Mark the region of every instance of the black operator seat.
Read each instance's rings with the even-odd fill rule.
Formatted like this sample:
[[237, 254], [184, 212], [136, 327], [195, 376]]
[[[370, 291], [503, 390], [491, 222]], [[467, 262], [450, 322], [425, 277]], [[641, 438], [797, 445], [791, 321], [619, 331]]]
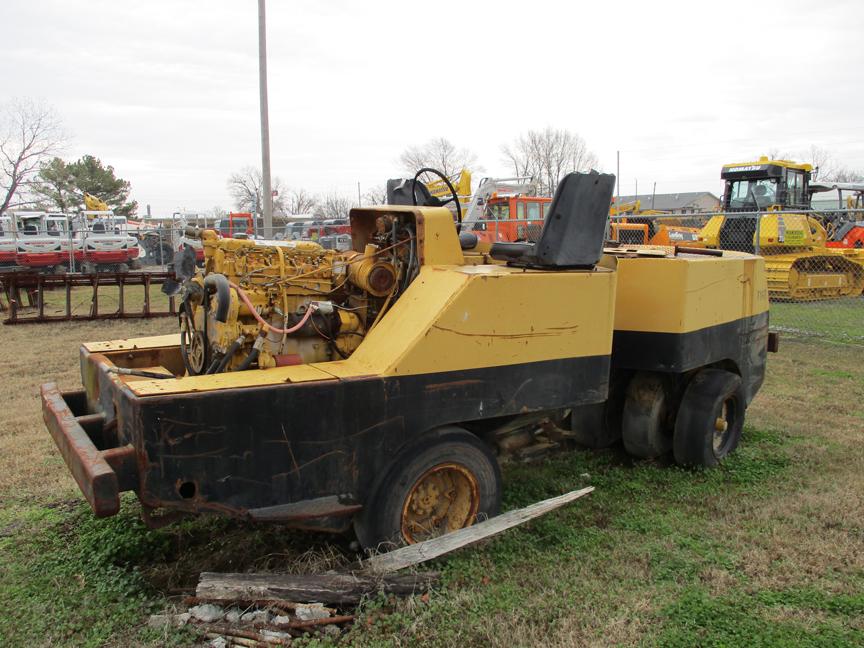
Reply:
[[[387, 202], [388, 205], [405, 205], [409, 206], [413, 205], [434, 207], [442, 205], [442, 201], [438, 198], [430, 193], [426, 185], [422, 182], [411, 179], [389, 179], [386, 184]], [[414, 195], [412, 198], [412, 191]]]
[[589, 269], [594, 267], [601, 257], [607, 220], [616, 176], [592, 171], [588, 173], [571, 173], [565, 176], [558, 186], [544, 222], [543, 229], [537, 242], [493, 243], [489, 255], [495, 259], [508, 261], [512, 265], [550, 269]]

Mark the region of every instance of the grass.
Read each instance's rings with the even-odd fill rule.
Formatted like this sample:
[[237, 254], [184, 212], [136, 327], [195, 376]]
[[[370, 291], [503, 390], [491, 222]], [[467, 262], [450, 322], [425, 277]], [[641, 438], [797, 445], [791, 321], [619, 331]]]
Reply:
[[810, 335], [833, 341], [864, 343], [864, 296], [856, 298], [808, 302], [771, 302], [771, 326], [800, 335]]
[[[720, 470], [688, 472], [662, 462], [634, 462], [617, 451], [563, 453], [537, 464], [512, 464], [505, 468], [505, 508], [517, 507], [588, 484], [597, 486], [589, 497], [474, 548], [438, 560], [431, 566], [443, 573], [443, 585], [427, 599], [370, 600], [361, 607], [359, 622], [337, 643], [360, 646], [736, 646], [855, 646], [864, 643], [864, 476], [864, 368], [858, 360], [860, 347], [784, 338], [780, 354], [771, 357], [767, 382], [749, 411], [743, 444]], [[125, 497], [120, 516], [97, 521], [87, 509], [41, 424], [35, 386], [46, 379], [76, 387], [78, 341], [170, 332], [172, 320], [10, 327], [0, 329], [3, 367], [9, 400], [0, 428], [0, 619], [0, 635], [11, 645], [92, 646], [152, 646], [192, 644], [196, 639], [187, 632], [158, 633], [143, 626], [149, 614], [179, 603], [175, 589], [193, 586], [201, 570], [260, 570], [299, 571], [328, 568], [353, 558], [348, 539], [285, 530], [277, 526], [255, 526], [212, 516], [149, 532], [138, 519], [135, 497]], [[335, 641], [310, 638], [311, 646]], [[42, 354], [21, 353], [38, 345]]]
[[[70, 295], [71, 311], [73, 315], [86, 315], [90, 313], [93, 299], [93, 289], [89, 286], [77, 286], [72, 288]], [[119, 311], [119, 298], [120, 290], [118, 286], [101, 285], [97, 287], [99, 314], [105, 314]], [[66, 289], [44, 291], [44, 315], [63, 315], [66, 311]], [[145, 299], [144, 287], [140, 285], [124, 286], [124, 312], [143, 312]], [[150, 288], [150, 307], [152, 312], [169, 312], [169, 299], [161, 290], [161, 285], [153, 284]], [[19, 310], [19, 317], [33, 317], [37, 312], [36, 306], [26, 306]], [[22, 294], [24, 305], [28, 304], [26, 297]]]

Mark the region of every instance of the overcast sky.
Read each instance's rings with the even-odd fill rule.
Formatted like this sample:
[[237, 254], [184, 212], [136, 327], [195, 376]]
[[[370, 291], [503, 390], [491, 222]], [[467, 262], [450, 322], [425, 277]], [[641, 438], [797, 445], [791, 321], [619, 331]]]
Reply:
[[[864, 169], [863, 83], [864, 4], [855, 1], [709, 2], [452, 2], [441, 0], [433, 3], [270, 0], [268, 4], [268, 50], [272, 167], [288, 186], [350, 195], [400, 174], [397, 159], [403, 148], [441, 135], [476, 152], [487, 176], [511, 173], [502, 160], [501, 145], [527, 129], [551, 126], [579, 132], [606, 171], [615, 172], [616, 151], [621, 150], [621, 194], [650, 190], [656, 180], [658, 193], [718, 189], [720, 164], [747, 160], [771, 149], [804, 153], [812, 144], [828, 149], [846, 166]], [[225, 185], [229, 172], [260, 162], [257, 50], [257, 3], [253, 0], [145, 1], [1, 0], [0, 80], [7, 96], [32, 97], [54, 104], [71, 136], [65, 158], [94, 154], [132, 183], [134, 198], [157, 214], [232, 206]]]

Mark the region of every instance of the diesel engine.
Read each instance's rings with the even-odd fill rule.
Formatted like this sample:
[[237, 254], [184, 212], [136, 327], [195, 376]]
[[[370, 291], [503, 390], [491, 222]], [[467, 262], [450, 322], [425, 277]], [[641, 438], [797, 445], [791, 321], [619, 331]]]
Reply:
[[419, 267], [413, 225], [400, 215], [378, 217], [364, 229], [359, 222], [354, 239], [358, 249], [346, 251], [327, 250], [313, 241], [262, 241], [222, 238], [213, 230], [196, 230], [194, 235], [202, 240], [205, 254], [204, 269], [184, 281], [180, 318], [181, 352], [188, 374], [197, 375], [336, 360], [349, 357], [379, 317], [407, 286]]

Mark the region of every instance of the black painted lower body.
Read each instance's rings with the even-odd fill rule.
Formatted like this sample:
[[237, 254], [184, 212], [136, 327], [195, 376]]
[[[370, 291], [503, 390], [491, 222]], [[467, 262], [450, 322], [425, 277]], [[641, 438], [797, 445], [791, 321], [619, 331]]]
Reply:
[[[602, 402], [607, 398], [610, 356], [593, 356], [460, 371], [399, 377], [347, 379], [195, 393], [177, 396], [137, 398], [127, 393], [119, 394], [120, 441], [133, 443], [138, 448], [141, 477], [138, 495], [145, 505], [191, 511], [214, 511], [233, 515], [257, 517], [255, 511], [295, 510], [301, 518], [326, 517], [328, 502], [347, 515], [361, 505], [375, 478], [392, 464], [402, 449], [430, 430], [443, 426]], [[305, 515], [302, 508], [284, 505], [315, 500]]]
[[726, 366], [741, 375], [748, 405], [764, 381], [768, 341], [768, 311], [756, 315], [685, 333], [660, 333], [629, 331], [615, 331], [613, 339], [613, 369], [653, 371], [681, 374], [706, 366]]

